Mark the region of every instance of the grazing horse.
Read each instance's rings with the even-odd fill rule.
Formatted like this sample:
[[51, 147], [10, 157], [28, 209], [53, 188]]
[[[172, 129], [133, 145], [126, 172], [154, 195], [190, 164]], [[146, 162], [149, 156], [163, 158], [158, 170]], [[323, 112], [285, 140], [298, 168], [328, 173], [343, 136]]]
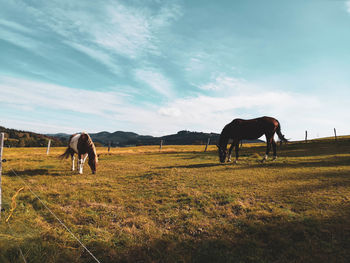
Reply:
[[87, 157], [89, 157], [88, 163], [90, 167], [93, 175], [95, 174], [98, 161], [98, 157], [96, 153], [96, 149], [94, 144], [90, 137], [87, 133], [83, 132], [76, 134], [72, 135], [69, 140], [68, 147], [63, 154], [59, 156], [62, 159], [67, 158], [71, 155], [72, 163], [72, 171], [76, 170], [75, 169], [75, 158], [74, 154], [77, 153], [78, 155], [78, 164], [79, 174], [83, 174], [83, 166]]
[[235, 119], [224, 127], [220, 135], [219, 142], [217, 146], [218, 148], [219, 158], [221, 163], [225, 162], [227, 154], [227, 145], [229, 140], [232, 139], [233, 141], [229, 149], [228, 156], [228, 162], [232, 161], [231, 160], [231, 154], [234, 147], [235, 147], [236, 158], [235, 163], [237, 163], [238, 157], [239, 146], [239, 142], [244, 139], [249, 140], [257, 139], [265, 134], [267, 143], [266, 154], [262, 160], [263, 163], [268, 157], [269, 152], [272, 144], [273, 150], [273, 160], [277, 159], [276, 148], [276, 143], [274, 139], [274, 134], [276, 133], [281, 141], [287, 142], [287, 139], [282, 135], [281, 130], [280, 123], [275, 118], [269, 117], [264, 116], [259, 118], [247, 120], [239, 119]]

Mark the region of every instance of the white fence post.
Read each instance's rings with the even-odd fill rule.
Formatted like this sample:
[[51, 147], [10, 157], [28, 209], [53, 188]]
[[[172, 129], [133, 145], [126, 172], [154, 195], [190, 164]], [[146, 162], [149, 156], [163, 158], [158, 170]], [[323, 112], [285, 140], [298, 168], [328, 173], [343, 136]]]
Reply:
[[48, 143], [47, 150], [47, 155], [49, 155], [51, 142], [51, 140], [50, 138]]
[[0, 133], [0, 219], [1, 217], [2, 203], [2, 199], [1, 182], [2, 166], [2, 159], [3, 147], [4, 137], [4, 133]]
[[160, 146], [159, 151], [161, 151], [162, 150], [163, 140], [160, 141]]

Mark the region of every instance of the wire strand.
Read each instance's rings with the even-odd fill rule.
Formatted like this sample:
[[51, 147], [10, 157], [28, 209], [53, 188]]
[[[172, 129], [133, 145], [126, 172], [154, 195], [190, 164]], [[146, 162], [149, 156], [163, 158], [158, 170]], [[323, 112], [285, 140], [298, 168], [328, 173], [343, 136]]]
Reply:
[[56, 219], [73, 237], [73, 238], [77, 240], [77, 241], [92, 257], [96, 262], [101, 263], [92, 253], [74, 234], [56, 215], [40, 198], [37, 194], [34, 193], [24, 179], [22, 178], [11, 168], [11, 170], [17, 177], [21, 179], [23, 183], [27, 186], [29, 190], [43, 205]]

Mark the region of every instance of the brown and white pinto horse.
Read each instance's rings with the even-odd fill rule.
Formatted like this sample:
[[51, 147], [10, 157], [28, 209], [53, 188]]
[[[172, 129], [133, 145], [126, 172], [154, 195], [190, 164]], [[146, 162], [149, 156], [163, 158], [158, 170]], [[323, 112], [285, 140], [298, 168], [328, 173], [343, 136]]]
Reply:
[[219, 158], [221, 163], [225, 162], [227, 154], [227, 145], [230, 139], [234, 140], [229, 149], [228, 156], [228, 161], [231, 162], [231, 154], [234, 147], [235, 147], [236, 157], [235, 163], [237, 163], [238, 158], [239, 144], [240, 140], [250, 140], [257, 139], [265, 134], [267, 143], [266, 154], [262, 160], [263, 163], [267, 158], [272, 144], [273, 149], [274, 161], [277, 157], [276, 148], [276, 143], [274, 139], [274, 135], [276, 132], [279, 138], [282, 142], [287, 142], [287, 140], [281, 132], [281, 127], [279, 122], [275, 118], [269, 117], [264, 116], [259, 118], [247, 120], [239, 119], [235, 119], [224, 127], [220, 135], [219, 142], [217, 146], [218, 148]]
[[69, 140], [68, 147], [63, 154], [59, 156], [61, 159], [68, 158], [70, 155], [72, 159], [72, 171], [76, 170], [75, 169], [75, 158], [74, 154], [77, 153], [78, 155], [78, 164], [79, 174], [83, 174], [83, 166], [87, 157], [89, 157], [88, 163], [91, 169], [93, 175], [96, 173], [97, 164], [98, 162], [98, 158], [95, 146], [93, 142], [88, 134], [84, 132], [76, 134], [72, 135]]

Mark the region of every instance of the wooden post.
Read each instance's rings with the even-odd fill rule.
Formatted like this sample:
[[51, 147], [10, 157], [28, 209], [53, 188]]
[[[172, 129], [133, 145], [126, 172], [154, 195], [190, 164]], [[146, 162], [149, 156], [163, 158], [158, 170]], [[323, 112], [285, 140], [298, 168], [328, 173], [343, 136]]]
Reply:
[[334, 128], [334, 132], [335, 140], [336, 142], [337, 140], [336, 128]]
[[50, 138], [48, 143], [47, 150], [47, 155], [49, 155], [50, 147], [51, 143], [51, 139]]
[[307, 143], [307, 129], [305, 132], [305, 143]]
[[111, 145], [111, 141], [109, 141], [108, 146], [108, 154], [110, 151]]
[[161, 151], [162, 150], [163, 140], [160, 141], [160, 146], [159, 151]]
[[206, 148], [205, 146], [205, 151], [203, 152], [206, 152], [209, 144], [210, 144], [210, 136], [207, 141]]
[[0, 133], [0, 219], [1, 217], [2, 203], [2, 199], [1, 182], [2, 166], [2, 159], [3, 147], [4, 137], [4, 133]]

